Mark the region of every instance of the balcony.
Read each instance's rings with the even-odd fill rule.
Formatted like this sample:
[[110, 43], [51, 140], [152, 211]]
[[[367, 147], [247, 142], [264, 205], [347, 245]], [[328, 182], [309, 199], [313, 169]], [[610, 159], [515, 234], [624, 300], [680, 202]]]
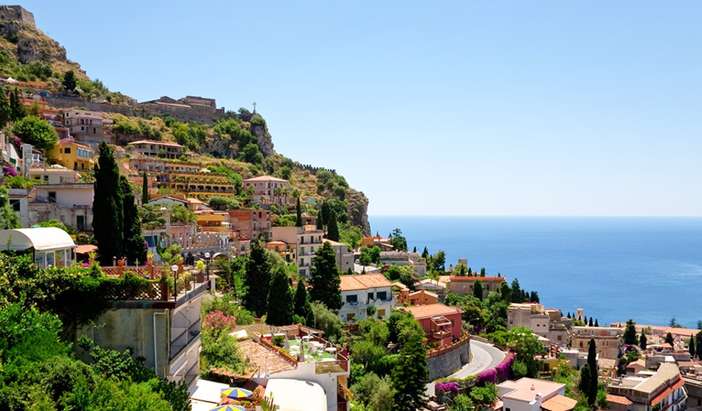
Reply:
[[201, 323], [199, 319], [191, 324], [188, 328], [184, 329], [181, 333], [171, 340], [169, 359], [172, 360], [181, 352], [192, 342], [199, 338], [200, 334], [201, 327]]

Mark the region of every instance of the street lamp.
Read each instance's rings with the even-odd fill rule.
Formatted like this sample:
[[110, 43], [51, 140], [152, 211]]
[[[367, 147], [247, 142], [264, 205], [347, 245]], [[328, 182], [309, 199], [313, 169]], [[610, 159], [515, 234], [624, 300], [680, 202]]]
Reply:
[[179, 268], [177, 264], [176, 266], [175, 264], [171, 266], [171, 270], [173, 271], [174, 277], [174, 300], [178, 301], [177, 300], [178, 293], [177, 286], [177, 276]]
[[206, 262], [206, 278], [209, 283], [209, 267], [211, 254], [208, 252], [206, 252], [204, 256], [205, 256]]

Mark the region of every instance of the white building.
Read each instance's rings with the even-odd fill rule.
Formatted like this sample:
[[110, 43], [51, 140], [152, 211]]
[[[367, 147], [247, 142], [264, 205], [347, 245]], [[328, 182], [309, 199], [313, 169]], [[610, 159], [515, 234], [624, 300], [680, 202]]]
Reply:
[[0, 249], [10, 251], [15, 251], [19, 252], [26, 251], [31, 253], [36, 264], [43, 267], [52, 266], [62, 267], [71, 265], [75, 259], [74, 253], [75, 245], [70, 235], [61, 229], [53, 227], [43, 227], [41, 228], [26, 228], [18, 229], [0, 230]]
[[426, 261], [420, 254], [411, 252], [399, 251], [382, 251], [380, 254], [380, 265], [392, 265], [411, 266], [417, 276], [422, 277], [426, 274], [427, 270]]
[[327, 239], [324, 239], [323, 241], [330, 244], [335, 251], [336, 259], [336, 264], [339, 271], [342, 274], [352, 273], [354, 270], [354, 255], [349, 246], [343, 243]]
[[382, 274], [362, 274], [358, 275], [341, 275], [341, 281], [340, 285], [342, 302], [342, 306], [339, 311], [339, 315], [342, 321], [352, 322], [367, 318], [370, 307], [374, 307], [375, 312], [374, 316], [378, 318], [387, 319], [395, 305], [395, 301], [392, 291], [392, 283]]
[[273, 400], [274, 405], [278, 407], [278, 409], [288, 411], [325, 411], [328, 409], [327, 404], [327, 397], [324, 390], [319, 384], [309, 381], [295, 379], [279, 378], [273, 378], [268, 380], [266, 387], [265, 396]]
[[539, 411], [543, 410], [552, 411], [568, 411], [573, 409], [578, 402], [572, 398], [565, 397], [565, 385], [549, 381], [529, 378], [522, 378], [516, 381], [509, 380], [497, 385], [498, 396], [502, 404], [500, 408], [503, 411]]
[[608, 397], [608, 402], [618, 404], [627, 402], [627, 410], [634, 411], [647, 411], [654, 410], [677, 411], [685, 410], [688, 396], [685, 387], [685, 381], [682, 377], [678, 366], [674, 363], [662, 363], [657, 371], [643, 370], [635, 375], [611, 380], [607, 387]]

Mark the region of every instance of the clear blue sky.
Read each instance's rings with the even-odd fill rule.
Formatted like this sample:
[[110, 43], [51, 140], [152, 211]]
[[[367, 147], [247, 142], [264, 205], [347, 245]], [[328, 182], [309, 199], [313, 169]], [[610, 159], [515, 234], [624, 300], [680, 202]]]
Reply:
[[75, 1], [21, 1], [34, 15], [40, 27], [67, 47], [69, 57], [81, 63], [89, 75], [140, 100], [190, 94], [215, 97], [220, 105], [233, 109], [255, 102], [268, 121], [277, 151], [299, 161], [336, 169], [371, 199], [370, 214], [563, 215], [702, 215], [702, 69], [702, 2], [607, 1], [595, 2], [536, 1], [429, 2], [425, 1], [253, 2], [129, 1], [109, 2]]

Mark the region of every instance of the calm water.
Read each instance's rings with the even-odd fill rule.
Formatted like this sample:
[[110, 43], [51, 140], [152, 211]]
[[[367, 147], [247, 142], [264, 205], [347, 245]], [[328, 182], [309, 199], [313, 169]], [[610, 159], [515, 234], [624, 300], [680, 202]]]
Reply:
[[585, 308], [586, 315], [598, 318], [601, 324], [633, 318], [640, 323], [667, 324], [673, 316], [683, 325], [694, 327], [702, 317], [702, 218], [651, 218], [469, 217], [403, 217], [371, 216], [372, 231], [386, 236], [394, 227], [400, 227], [406, 235], [410, 249], [415, 245], [420, 253], [425, 244], [432, 253], [441, 249], [447, 253], [447, 267], [459, 258], [466, 258], [473, 269], [485, 267], [489, 273], [502, 273], [511, 279], [518, 278], [522, 288], [537, 290], [543, 304], [572, 312], [578, 307]]

